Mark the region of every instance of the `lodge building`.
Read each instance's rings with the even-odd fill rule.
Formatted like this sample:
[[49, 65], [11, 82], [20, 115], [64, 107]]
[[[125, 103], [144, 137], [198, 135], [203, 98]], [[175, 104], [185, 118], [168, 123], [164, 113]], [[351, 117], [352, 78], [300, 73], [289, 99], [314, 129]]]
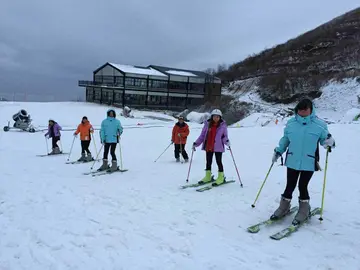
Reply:
[[79, 80], [78, 85], [86, 88], [86, 101], [111, 105], [121, 107], [127, 106], [131, 107], [161, 109], [183, 109], [208, 103], [216, 105], [219, 101], [221, 96], [221, 80], [216, 77], [200, 71], [195, 71], [152, 65], [145, 67], [133, 66], [116, 64], [107, 62], [93, 72], [93, 76], [92, 81]]

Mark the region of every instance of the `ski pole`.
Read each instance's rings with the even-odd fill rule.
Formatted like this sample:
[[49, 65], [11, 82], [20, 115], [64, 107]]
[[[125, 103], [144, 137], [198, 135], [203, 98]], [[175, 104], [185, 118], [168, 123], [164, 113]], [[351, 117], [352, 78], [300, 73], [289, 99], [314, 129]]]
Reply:
[[49, 154], [48, 142], [46, 137], [44, 137], [46, 142], [47, 154]]
[[258, 192], [255, 200], [253, 204], [252, 205], [253, 209], [255, 206], [255, 204], [258, 199], [259, 196], [268, 177], [270, 173], [270, 171], [271, 171], [274, 164], [274, 162], [272, 162], [272, 163], [263, 182]]
[[93, 139], [95, 151], [95, 153], [97, 153], [97, 149], [95, 140], [94, 135], [95, 134], [91, 134], [91, 135]]
[[180, 144], [179, 151], [181, 163], [185, 162], [184, 161], [182, 154], [183, 153], [182, 144], [182, 140], [180, 135]]
[[70, 150], [67, 161], [69, 161], [72, 151], [75, 139], [76, 138], [75, 135], [74, 136]]
[[120, 162], [120, 170], [123, 170], [123, 165], [122, 154], [121, 145], [120, 138], [118, 144], [119, 144], [119, 148]]
[[92, 170], [96, 162], [103, 147], [103, 144], [102, 144], [98, 153], [97, 154], [95, 159], [92, 165], [91, 170]]
[[172, 141], [169, 145], [169, 146], [166, 147], [166, 148], [154, 162], [156, 162], [167, 150], [173, 143]]
[[239, 178], [240, 186], [243, 187], [243, 186], [240, 176], [236, 163], [232, 152], [232, 150], [229, 146], [229, 150], [231, 154], [234, 164], [238, 177]]
[[63, 152], [63, 148], [61, 139], [59, 138], [61, 150], [60, 152], [62, 153]]
[[325, 191], [326, 183], [326, 179], [328, 163], [328, 155], [330, 151], [331, 153], [331, 149], [332, 148], [328, 147], [326, 154], [325, 166], [324, 173], [323, 187], [322, 194], [322, 200], [320, 212], [320, 216], [319, 220], [322, 221], [323, 221], [323, 215], [324, 203]]
[[187, 177], [186, 182], [189, 182], [189, 177], [192, 163], [193, 159], [194, 148], [193, 150], [192, 148], [192, 152], [189, 166]]

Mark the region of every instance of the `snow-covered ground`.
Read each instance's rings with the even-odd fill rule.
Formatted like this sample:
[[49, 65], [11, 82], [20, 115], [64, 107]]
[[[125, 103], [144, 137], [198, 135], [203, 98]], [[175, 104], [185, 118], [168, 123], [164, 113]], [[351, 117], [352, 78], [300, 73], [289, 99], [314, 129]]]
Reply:
[[[44, 133], [0, 132], [0, 270], [25, 269], [29, 270], [56, 269], [167, 269], [245, 269], [310, 269], [337, 269], [355, 270], [360, 269], [360, 221], [358, 215], [360, 204], [360, 191], [359, 142], [360, 125], [331, 124], [329, 128], [336, 140], [337, 148], [330, 155], [329, 159], [325, 197], [324, 222], [315, 218], [290, 237], [277, 242], [268, 236], [284, 227], [291, 219], [270, 228], [263, 229], [257, 235], [246, 232], [247, 227], [270, 216], [277, 206], [285, 184], [285, 167], [274, 166], [256, 207], [252, 210], [251, 205], [270, 165], [273, 150], [282, 134], [282, 125], [228, 129], [233, 151], [244, 185], [242, 189], [238, 182], [226, 185], [201, 193], [191, 189], [179, 189], [185, 182], [189, 165], [174, 163], [172, 146], [156, 163], [154, 161], [169, 144], [174, 119], [159, 113], [133, 112], [137, 119], [120, 119], [125, 127], [121, 142], [124, 167], [130, 171], [106, 176], [93, 177], [82, 174], [89, 171], [91, 164], [72, 165], [66, 164], [67, 156], [36, 157], [46, 152]], [[95, 126], [99, 126], [106, 113], [107, 107], [77, 103], [0, 103], [0, 123], [5, 125], [12, 115], [22, 108], [28, 110], [36, 124], [46, 126], [48, 118], [53, 118], [70, 130], [63, 132], [62, 145], [65, 151], [69, 151], [73, 138], [72, 133], [83, 115], [87, 115], [89, 119]], [[198, 149], [194, 154], [189, 182], [195, 182], [204, 176], [204, 153]], [[313, 207], [320, 206], [323, 178], [323, 172], [317, 172], [310, 183], [311, 203]], [[228, 150], [224, 155], [225, 173], [228, 179], [238, 180], [231, 156]], [[201, 125], [189, 122], [191, 131], [186, 148], [191, 155], [190, 144], [199, 136]], [[80, 153], [80, 144], [77, 139], [70, 160], [77, 159]], [[325, 152], [321, 149], [321, 164], [324, 169]], [[144, 116], [154, 116], [159, 119], [166, 118], [173, 121], [164, 121]], [[95, 138], [99, 149], [99, 140], [97, 132]], [[216, 164], [212, 169], [216, 177]]]

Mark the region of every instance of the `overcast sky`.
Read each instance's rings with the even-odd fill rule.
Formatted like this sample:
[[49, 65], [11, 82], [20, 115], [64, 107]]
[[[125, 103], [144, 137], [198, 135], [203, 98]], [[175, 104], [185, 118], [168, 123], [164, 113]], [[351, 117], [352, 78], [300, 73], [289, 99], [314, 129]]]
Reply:
[[201, 70], [223, 63], [230, 64], [241, 60], [248, 55], [286, 41], [335, 17], [360, 6], [359, 0], [304, 0], [300, 1], [290, 0], [225, 0], [221, 1], [209, 0], [73, 0], [1, 0], [0, 9], [0, 97], [2, 92], [16, 92], [19, 99], [26, 91], [36, 97], [69, 99], [85, 92], [77, 86], [77, 81], [83, 79], [91, 79], [92, 71], [107, 61], [122, 64], [146, 65], [153, 64]]

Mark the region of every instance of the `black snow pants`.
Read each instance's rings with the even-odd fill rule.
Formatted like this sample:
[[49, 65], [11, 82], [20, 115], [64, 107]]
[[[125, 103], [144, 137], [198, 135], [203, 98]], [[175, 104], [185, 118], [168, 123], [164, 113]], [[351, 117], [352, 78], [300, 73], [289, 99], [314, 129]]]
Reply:
[[174, 151], [175, 157], [176, 159], [180, 157], [180, 149], [182, 155], [185, 160], [188, 160], [188, 155], [185, 149], [185, 144], [175, 144], [175, 147]]
[[89, 150], [90, 142], [92, 141], [88, 140], [83, 140], [85, 141], [81, 141], [81, 153], [84, 154], [85, 154], [85, 151], [87, 154], [91, 154], [91, 152]]
[[110, 149], [111, 158], [112, 156], [112, 161], [116, 161], [117, 160], [115, 152], [117, 144], [118, 143], [105, 143], [104, 149], [104, 153], [103, 158], [104, 160], [108, 160], [107, 159], [109, 152]]
[[299, 182], [298, 189], [299, 187], [299, 199], [302, 200], [308, 200], [310, 199], [308, 191], [308, 185], [312, 177], [314, 172], [312, 171], [300, 171], [289, 168], [287, 168], [287, 182], [285, 190], [282, 196], [289, 199], [292, 199], [292, 195], [295, 189], [298, 182]]
[[223, 172], [222, 155], [224, 153], [220, 152], [212, 152], [208, 151], [210, 152], [206, 152], [206, 170], [211, 170], [212, 162], [214, 153], [215, 154], [216, 164], [217, 162], [218, 170], [219, 172]]
[[59, 145], [58, 147], [57, 143], [60, 139], [60, 136], [53, 136], [52, 139], [52, 148], [54, 149], [55, 148], [59, 148]]

